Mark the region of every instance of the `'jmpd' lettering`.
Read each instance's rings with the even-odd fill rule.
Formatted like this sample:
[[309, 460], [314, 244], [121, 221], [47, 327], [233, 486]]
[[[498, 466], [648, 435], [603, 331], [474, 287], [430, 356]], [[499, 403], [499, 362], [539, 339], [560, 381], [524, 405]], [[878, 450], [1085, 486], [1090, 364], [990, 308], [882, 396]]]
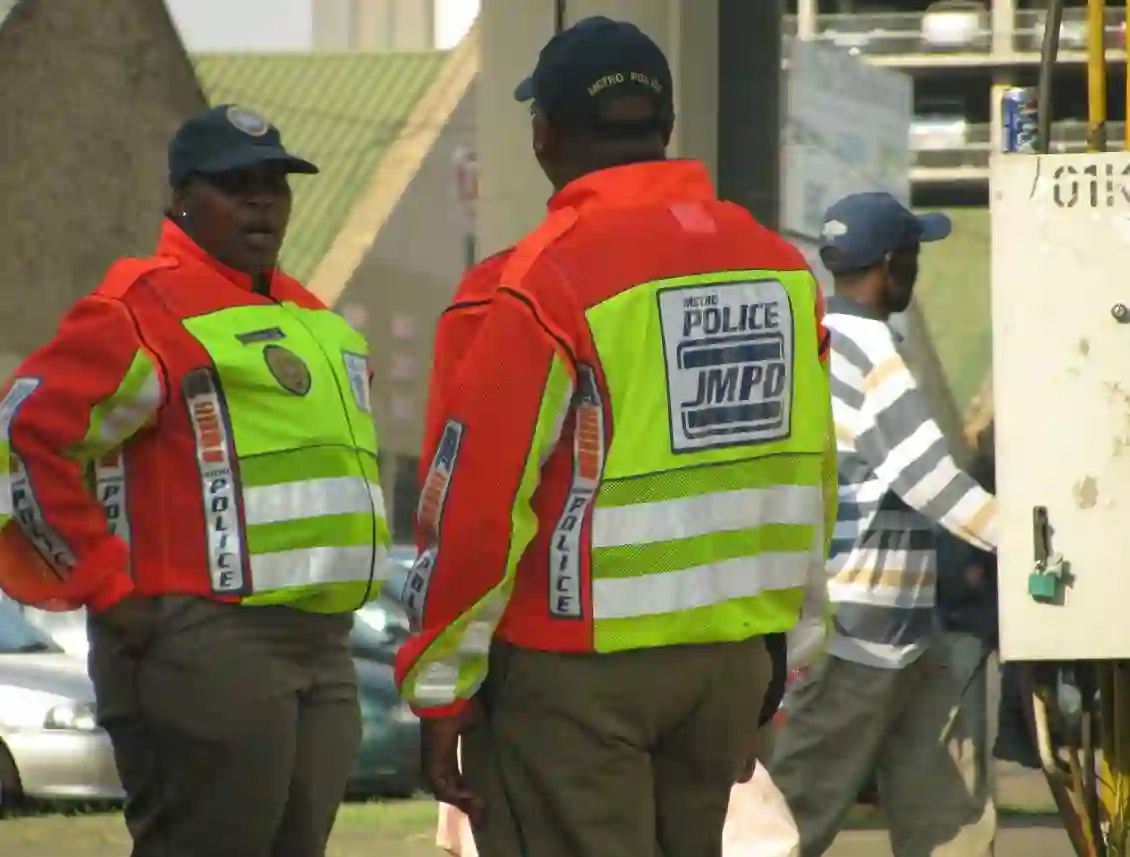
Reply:
[[740, 305], [736, 307], [726, 306], [722, 307], [712, 306], [684, 310], [683, 337], [688, 337], [695, 333], [706, 335], [726, 334], [780, 329], [780, 306], [776, 301]]
[[735, 401], [750, 402], [755, 388], [760, 387], [760, 401], [777, 398], [783, 393], [786, 380], [785, 364], [780, 363], [708, 368], [699, 372], [696, 395], [692, 401], [685, 403], [685, 407], [730, 403]]

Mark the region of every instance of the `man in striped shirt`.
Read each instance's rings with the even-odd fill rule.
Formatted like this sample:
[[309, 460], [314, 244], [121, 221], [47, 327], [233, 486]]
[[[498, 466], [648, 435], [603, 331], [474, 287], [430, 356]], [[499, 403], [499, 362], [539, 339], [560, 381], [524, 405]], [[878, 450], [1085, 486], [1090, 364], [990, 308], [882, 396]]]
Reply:
[[831, 334], [831, 385], [838, 453], [839, 510], [827, 567], [834, 618], [826, 657], [790, 691], [771, 769], [799, 824], [802, 857], [817, 857], [831, 845], [862, 784], [876, 770], [895, 857], [989, 857], [995, 832], [995, 814], [990, 799], [979, 786], [977, 753], [958, 714], [962, 689], [954, 676], [935, 610], [936, 556], [932, 526], [936, 522], [979, 549], [995, 549], [996, 500], [957, 466], [901, 353], [901, 337], [887, 324], [891, 315], [908, 309], [917, 275], [920, 243], [946, 238], [952, 226], [942, 213], [916, 217], [887, 193], [862, 193], [839, 200], [825, 214], [821, 259], [834, 276], [836, 294], [827, 304], [826, 324]]

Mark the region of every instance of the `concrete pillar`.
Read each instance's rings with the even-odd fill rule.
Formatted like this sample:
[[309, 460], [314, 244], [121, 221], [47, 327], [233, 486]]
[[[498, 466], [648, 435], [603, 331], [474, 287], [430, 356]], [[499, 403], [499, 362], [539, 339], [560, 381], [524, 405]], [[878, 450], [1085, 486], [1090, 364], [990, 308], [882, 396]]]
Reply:
[[808, 41], [814, 40], [817, 32], [818, 6], [817, 0], [798, 0], [797, 25], [797, 38]]
[[319, 0], [311, 8], [312, 22], [312, 41], [315, 50], [343, 50], [351, 47], [350, 29], [351, 25], [351, 0]]
[[479, 19], [480, 33], [480, 65], [477, 84], [476, 146], [479, 168], [477, 219], [480, 259], [488, 256], [511, 244], [538, 222], [551, 189], [538, 167], [532, 152], [529, 114], [512, 96], [515, 85], [532, 71], [539, 49], [553, 34], [553, 3], [549, 0], [482, 0]]
[[[538, 168], [531, 150], [528, 112], [511, 98], [514, 87], [533, 67], [539, 50], [554, 32], [555, 3], [551, 0], [481, 0], [482, 48], [478, 88], [477, 143], [480, 172], [478, 210], [480, 256], [490, 255], [518, 239], [539, 221], [551, 189]], [[716, 175], [718, 108], [717, 64], [718, 0], [568, 0], [565, 7], [565, 25], [594, 14], [635, 22], [667, 52], [675, 81], [676, 128], [670, 151], [673, 156], [701, 158]]]
[[990, 90], [990, 121], [989, 130], [990, 152], [1003, 152], [1004, 137], [1003, 132], [1003, 124], [1001, 120], [1001, 111], [1004, 92], [1012, 85], [1009, 71], [996, 71], [994, 75]]
[[992, 0], [991, 15], [992, 37], [992, 51], [994, 55], [1002, 57], [1011, 55], [1015, 52], [1014, 41], [1016, 10], [1016, 0]]
[[713, 46], [713, 74], [717, 84], [717, 103], [725, 104], [727, 109], [716, 115], [717, 185], [719, 197], [742, 205], [762, 223], [772, 229], [777, 229], [781, 212], [781, 133], [784, 96], [782, 68], [782, 19], [784, 12], [782, 0], [717, 0], [719, 15]]

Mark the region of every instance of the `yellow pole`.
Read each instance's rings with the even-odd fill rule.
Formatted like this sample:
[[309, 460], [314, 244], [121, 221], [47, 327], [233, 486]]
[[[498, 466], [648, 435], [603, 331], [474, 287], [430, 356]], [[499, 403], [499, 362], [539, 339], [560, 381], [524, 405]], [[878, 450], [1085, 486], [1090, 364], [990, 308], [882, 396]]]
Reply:
[[1097, 152], [1105, 151], [1107, 147], [1106, 130], [1106, 85], [1105, 40], [1105, 0], [1088, 0], [1087, 8], [1088, 100], [1088, 147], [1090, 151]]
[[[1096, 663], [1100, 701], [1103, 754], [1099, 772], [1099, 788], [1106, 825], [1106, 853], [1112, 857], [1127, 857], [1130, 853], [1130, 709], [1130, 663], [1118, 661]], [[1107, 142], [1106, 125], [1105, 0], [1087, 0], [1088, 95], [1088, 149], [1094, 152], [1105, 151]], [[1124, 148], [1130, 149], [1130, 88], [1126, 94], [1124, 122]], [[1130, 61], [1123, 72], [1130, 85]], [[1126, 9], [1130, 14], [1130, 0], [1125, 0]]]

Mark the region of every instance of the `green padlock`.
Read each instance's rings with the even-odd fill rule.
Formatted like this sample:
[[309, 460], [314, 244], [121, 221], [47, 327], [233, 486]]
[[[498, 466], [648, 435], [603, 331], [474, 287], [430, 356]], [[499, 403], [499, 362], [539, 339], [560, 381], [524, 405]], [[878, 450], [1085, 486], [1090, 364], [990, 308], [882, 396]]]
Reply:
[[1038, 601], [1045, 602], [1055, 601], [1059, 594], [1061, 585], [1063, 581], [1064, 563], [1063, 558], [1058, 554], [1054, 554], [1046, 560], [1037, 563], [1036, 568], [1029, 576], [1028, 583], [1029, 596]]
[[1028, 590], [1030, 597], [1038, 601], [1055, 601], [1059, 588], [1059, 578], [1051, 574], [1040, 571], [1035, 571], [1028, 576]]

